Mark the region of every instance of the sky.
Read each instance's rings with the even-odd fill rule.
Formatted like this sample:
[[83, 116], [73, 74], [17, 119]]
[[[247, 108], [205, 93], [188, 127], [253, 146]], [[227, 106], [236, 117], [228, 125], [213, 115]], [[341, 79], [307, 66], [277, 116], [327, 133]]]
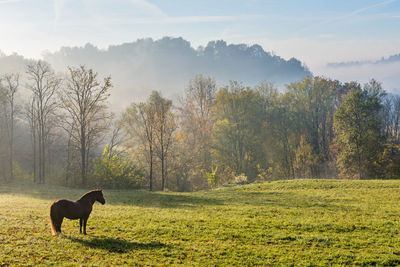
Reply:
[[64, 46], [82, 46], [89, 42], [100, 48], [106, 48], [110, 45], [134, 41], [139, 38], [149, 38], [158, 39], [164, 36], [181, 37], [191, 42], [194, 47], [205, 45], [211, 40], [224, 40], [230, 43], [260, 44], [266, 50], [288, 59], [292, 57], [298, 58], [315, 72], [323, 72], [325, 63], [358, 60], [374, 60], [400, 53], [400, 0], [230, 0], [7, 0], [0, 0], [0, 50], [7, 54], [15, 52], [30, 58], [40, 58], [44, 51], [55, 51]]

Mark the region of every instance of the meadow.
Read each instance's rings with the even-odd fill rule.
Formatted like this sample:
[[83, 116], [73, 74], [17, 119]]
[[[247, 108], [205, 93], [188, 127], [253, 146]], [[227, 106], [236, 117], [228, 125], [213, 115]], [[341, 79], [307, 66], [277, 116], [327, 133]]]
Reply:
[[49, 206], [55, 198], [77, 199], [86, 191], [61, 187], [34, 185], [0, 185], [0, 266], [33, 265], [178, 265], [301, 265], [400, 265], [400, 181], [291, 180], [220, 188], [214, 190], [188, 193], [104, 190], [105, 206], [96, 203], [88, 223], [88, 236], [79, 234], [79, 221], [63, 220], [63, 235], [52, 236], [49, 225]]

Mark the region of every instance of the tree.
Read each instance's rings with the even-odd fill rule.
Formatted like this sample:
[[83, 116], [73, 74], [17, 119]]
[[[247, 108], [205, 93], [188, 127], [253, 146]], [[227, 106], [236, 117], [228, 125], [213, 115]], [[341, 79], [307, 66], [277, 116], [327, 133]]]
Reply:
[[335, 113], [334, 118], [334, 128], [336, 135], [335, 142], [339, 149], [337, 157], [337, 166], [340, 172], [340, 176], [344, 178], [355, 178], [359, 179], [372, 178], [376, 178], [378, 174], [376, 167], [378, 156], [381, 152], [383, 143], [381, 128], [380, 111], [382, 107], [381, 101], [378, 94], [374, 91], [368, 90], [368, 88], [363, 90], [356, 86], [346, 97], [343, 103]]
[[381, 178], [388, 179], [400, 179], [400, 146], [398, 145], [391, 141], [393, 140], [387, 140], [389, 141], [385, 143], [382, 153], [378, 155], [379, 173], [381, 176]]
[[6, 112], [6, 118], [5, 122], [6, 122], [7, 133], [9, 148], [9, 169], [10, 173], [9, 175], [12, 182], [14, 179], [13, 165], [14, 159], [14, 130], [17, 110], [18, 108], [16, 104], [16, 99], [15, 99], [17, 91], [19, 87], [19, 74], [5, 74], [0, 80], [0, 89], [3, 91], [6, 104], [4, 107]]
[[299, 145], [296, 152], [294, 164], [294, 168], [296, 173], [296, 177], [303, 178], [312, 178], [315, 171], [315, 169], [318, 163], [318, 156], [313, 153], [311, 145], [307, 142], [305, 137], [301, 136]]
[[[206, 77], [202, 75], [196, 75], [189, 83], [185, 91], [185, 95], [180, 100], [180, 106], [179, 110], [180, 122], [181, 127], [178, 131], [179, 152], [180, 152], [178, 167], [174, 168], [180, 170], [180, 175], [186, 178], [179, 184], [180, 190], [189, 188], [182, 188], [188, 183], [187, 179], [191, 179], [192, 184], [196, 189], [201, 188], [205, 188], [207, 184], [206, 176], [206, 172], [212, 169], [212, 131], [215, 121], [215, 117], [212, 111], [216, 101], [216, 93], [217, 89], [215, 80], [210, 77]], [[184, 172], [181, 170], [187, 170]]]
[[46, 147], [46, 143], [50, 132], [51, 126], [50, 120], [54, 117], [58, 104], [56, 100], [56, 93], [60, 88], [62, 81], [59, 77], [58, 79], [47, 63], [39, 60], [27, 66], [27, 71], [28, 79], [32, 82], [28, 85], [32, 93], [32, 99], [31, 103], [35, 104], [34, 110], [35, 116], [30, 117], [36, 119], [38, 147], [38, 155], [39, 153], [38, 162], [39, 167], [38, 182], [41, 183], [45, 183]]
[[229, 167], [237, 174], [245, 173], [250, 179], [255, 179], [257, 174], [257, 165], [265, 152], [262, 144], [264, 140], [262, 135], [265, 115], [264, 104], [259, 92], [243, 86], [239, 83], [235, 82], [231, 82], [230, 86], [222, 89], [217, 93], [215, 109], [214, 110], [217, 120], [213, 128], [214, 152], [217, 161], [221, 166]]
[[101, 84], [97, 79], [98, 74], [91, 69], [87, 69], [83, 66], [76, 68], [70, 67], [68, 76], [65, 88], [60, 96], [63, 107], [67, 114], [66, 120], [64, 122], [64, 128], [68, 133], [79, 152], [80, 156], [80, 172], [82, 185], [86, 186], [87, 182], [89, 163], [89, 157], [91, 149], [95, 146], [108, 128], [111, 116], [106, 110], [107, 109], [106, 102], [109, 96], [109, 91], [112, 86], [111, 81], [111, 77], [106, 77]]
[[156, 157], [160, 160], [161, 166], [161, 189], [165, 190], [166, 186], [167, 168], [167, 162], [169, 158], [170, 151], [174, 136], [173, 135], [176, 128], [175, 116], [172, 111], [172, 101], [167, 99], [163, 98], [159, 92], [153, 91], [146, 103], [132, 104], [125, 110], [121, 121], [124, 129], [130, 137], [127, 143], [129, 147], [139, 153], [149, 166], [149, 176], [150, 190], [154, 189], [154, 158]]
[[8, 144], [7, 135], [7, 110], [7, 103], [5, 91], [1, 86], [0, 88], [0, 165], [0, 169], [2, 177], [5, 182], [7, 181], [8, 170], [6, 164], [7, 166], [7, 148], [8, 150], [7, 142]]
[[159, 92], [154, 91], [150, 97], [150, 101], [154, 106], [155, 113], [154, 120], [154, 131], [156, 139], [155, 151], [158, 157], [161, 162], [161, 190], [164, 191], [167, 183], [167, 163], [173, 138], [173, 134], [176, 129], [175, 115], [172, 111], [172, 101], [162, 97]]
[[321, 77], [307, 77], [298, 82], [292, 83], [286, 87], [293, 100], [291, 107], [295, 118], [293, 122], [297, 132], [296, 141], [296, 147], [300, 144], [301, 135], [308, 142], [312, 150], [312, 154], [316, 156], [319, 164], [315, 164], [312, 170], [311, 177], [319, 177], [324, 174], [332, 172], [326, 169], [327, 164], [331, 159], [331, 154], [329, 148], [333, 141], [334, 134], [332, 130], [333, 120], [333, 115], [337, 108], [341, 103], [341, 94], [346, 91], [338, 81], [334, 81]]
[[269, 138], [265, 139], [271, 152], [270, 160], [272, 167], [272, 173], [274, 177], [285, 178], [295, 178], [294, 164], [296, 147], [296, 137], [297, 133], [295, 128], [296, 124], [295, 116], [293, 110], [293, 96], [289, 93], [279, 95], [275, 98], [272, 104], [268, 106], [266, 110], [267, 126], [268, 126], [266, 130]]
[[146, 103], [142, 103], [136, 104], [132, 103], [124, 112], [121, 119], [122, 126], [124, 130], [129, 136], [128, 142], [128, 146], [132, 148], [137, 148], [144, 157], [149, 167], [149, 188], [152, 192], [154, 183], [153, 178], [154, 150], [155, 146], [155, 135], [154, 131], [155, 125], [155, 108], [149, 99]]
[[38, 133], [37, 124], [37, 114], [35, 101], [35, 97], [31, 97], [29, 102], [25, 107], [25, 115], [28, 122], [32, 147], [33, 157], [33, 180], [35, 183], [38, 182], [37, 171], [37, 131]]

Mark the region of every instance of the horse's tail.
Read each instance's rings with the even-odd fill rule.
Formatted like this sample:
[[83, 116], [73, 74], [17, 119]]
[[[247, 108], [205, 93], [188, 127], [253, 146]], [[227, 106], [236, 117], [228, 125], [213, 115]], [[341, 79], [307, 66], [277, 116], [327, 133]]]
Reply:
[[56, 223], [57, 218], [56, 214], [55, 207], [54, 203], [53, 203], [50, 208], [50, 223], [52, 234], [55, 235], [57, 234], [56, 227], [55, 223]]

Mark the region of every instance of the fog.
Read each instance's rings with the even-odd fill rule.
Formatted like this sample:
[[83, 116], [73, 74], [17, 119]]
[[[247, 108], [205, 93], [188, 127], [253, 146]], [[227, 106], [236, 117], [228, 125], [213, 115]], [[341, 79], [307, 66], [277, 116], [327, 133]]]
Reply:
[[375, 61], [364, 61], [348, 62], [330, 63], [317, 71], [326, 76], [334, 78], [343, 81], [357, 81], [364, 84], [373, 78], [381, 82], [386, 91], [393, 93], [400, 93], [400, 55], [395, 55], [385, 58]]
[[214, 77], [219, 85], [227, 84], [231, 80], [236, 80], [246, 85], [252, 86], [266, 81], [281, 85], [295, 81], [310, 74], [307, 68], [303, 67], [302, 63], [295, 59], [285, 60], [278, 56], [269, 54], [259, 45], [248, 46], [243, 44], [234, 45], [221, 41], [210, 41], [206, 47], [193, 48], [189, 42], [181, 38], [173, 38], [165, 37], [159, 40], [143, 39], [134, 42], [111, 46], [106, 50], [101, 50], [90, 44], [80, 47], [65, 47], [54, 53], [46, 53], [43, 58], [50, 63], [57, 71], [63, 71], [69, 66], [85, 65], [97, 71], [102, 75], [111, 75], [114, 87], [110, 100], [114, 110], [120, 110], [131, 102], [144, 100], [152, 90], [160, 90], [166, 97], [173, 98], [182, 93], [189, 80], [195, 75], [200, 73]]

